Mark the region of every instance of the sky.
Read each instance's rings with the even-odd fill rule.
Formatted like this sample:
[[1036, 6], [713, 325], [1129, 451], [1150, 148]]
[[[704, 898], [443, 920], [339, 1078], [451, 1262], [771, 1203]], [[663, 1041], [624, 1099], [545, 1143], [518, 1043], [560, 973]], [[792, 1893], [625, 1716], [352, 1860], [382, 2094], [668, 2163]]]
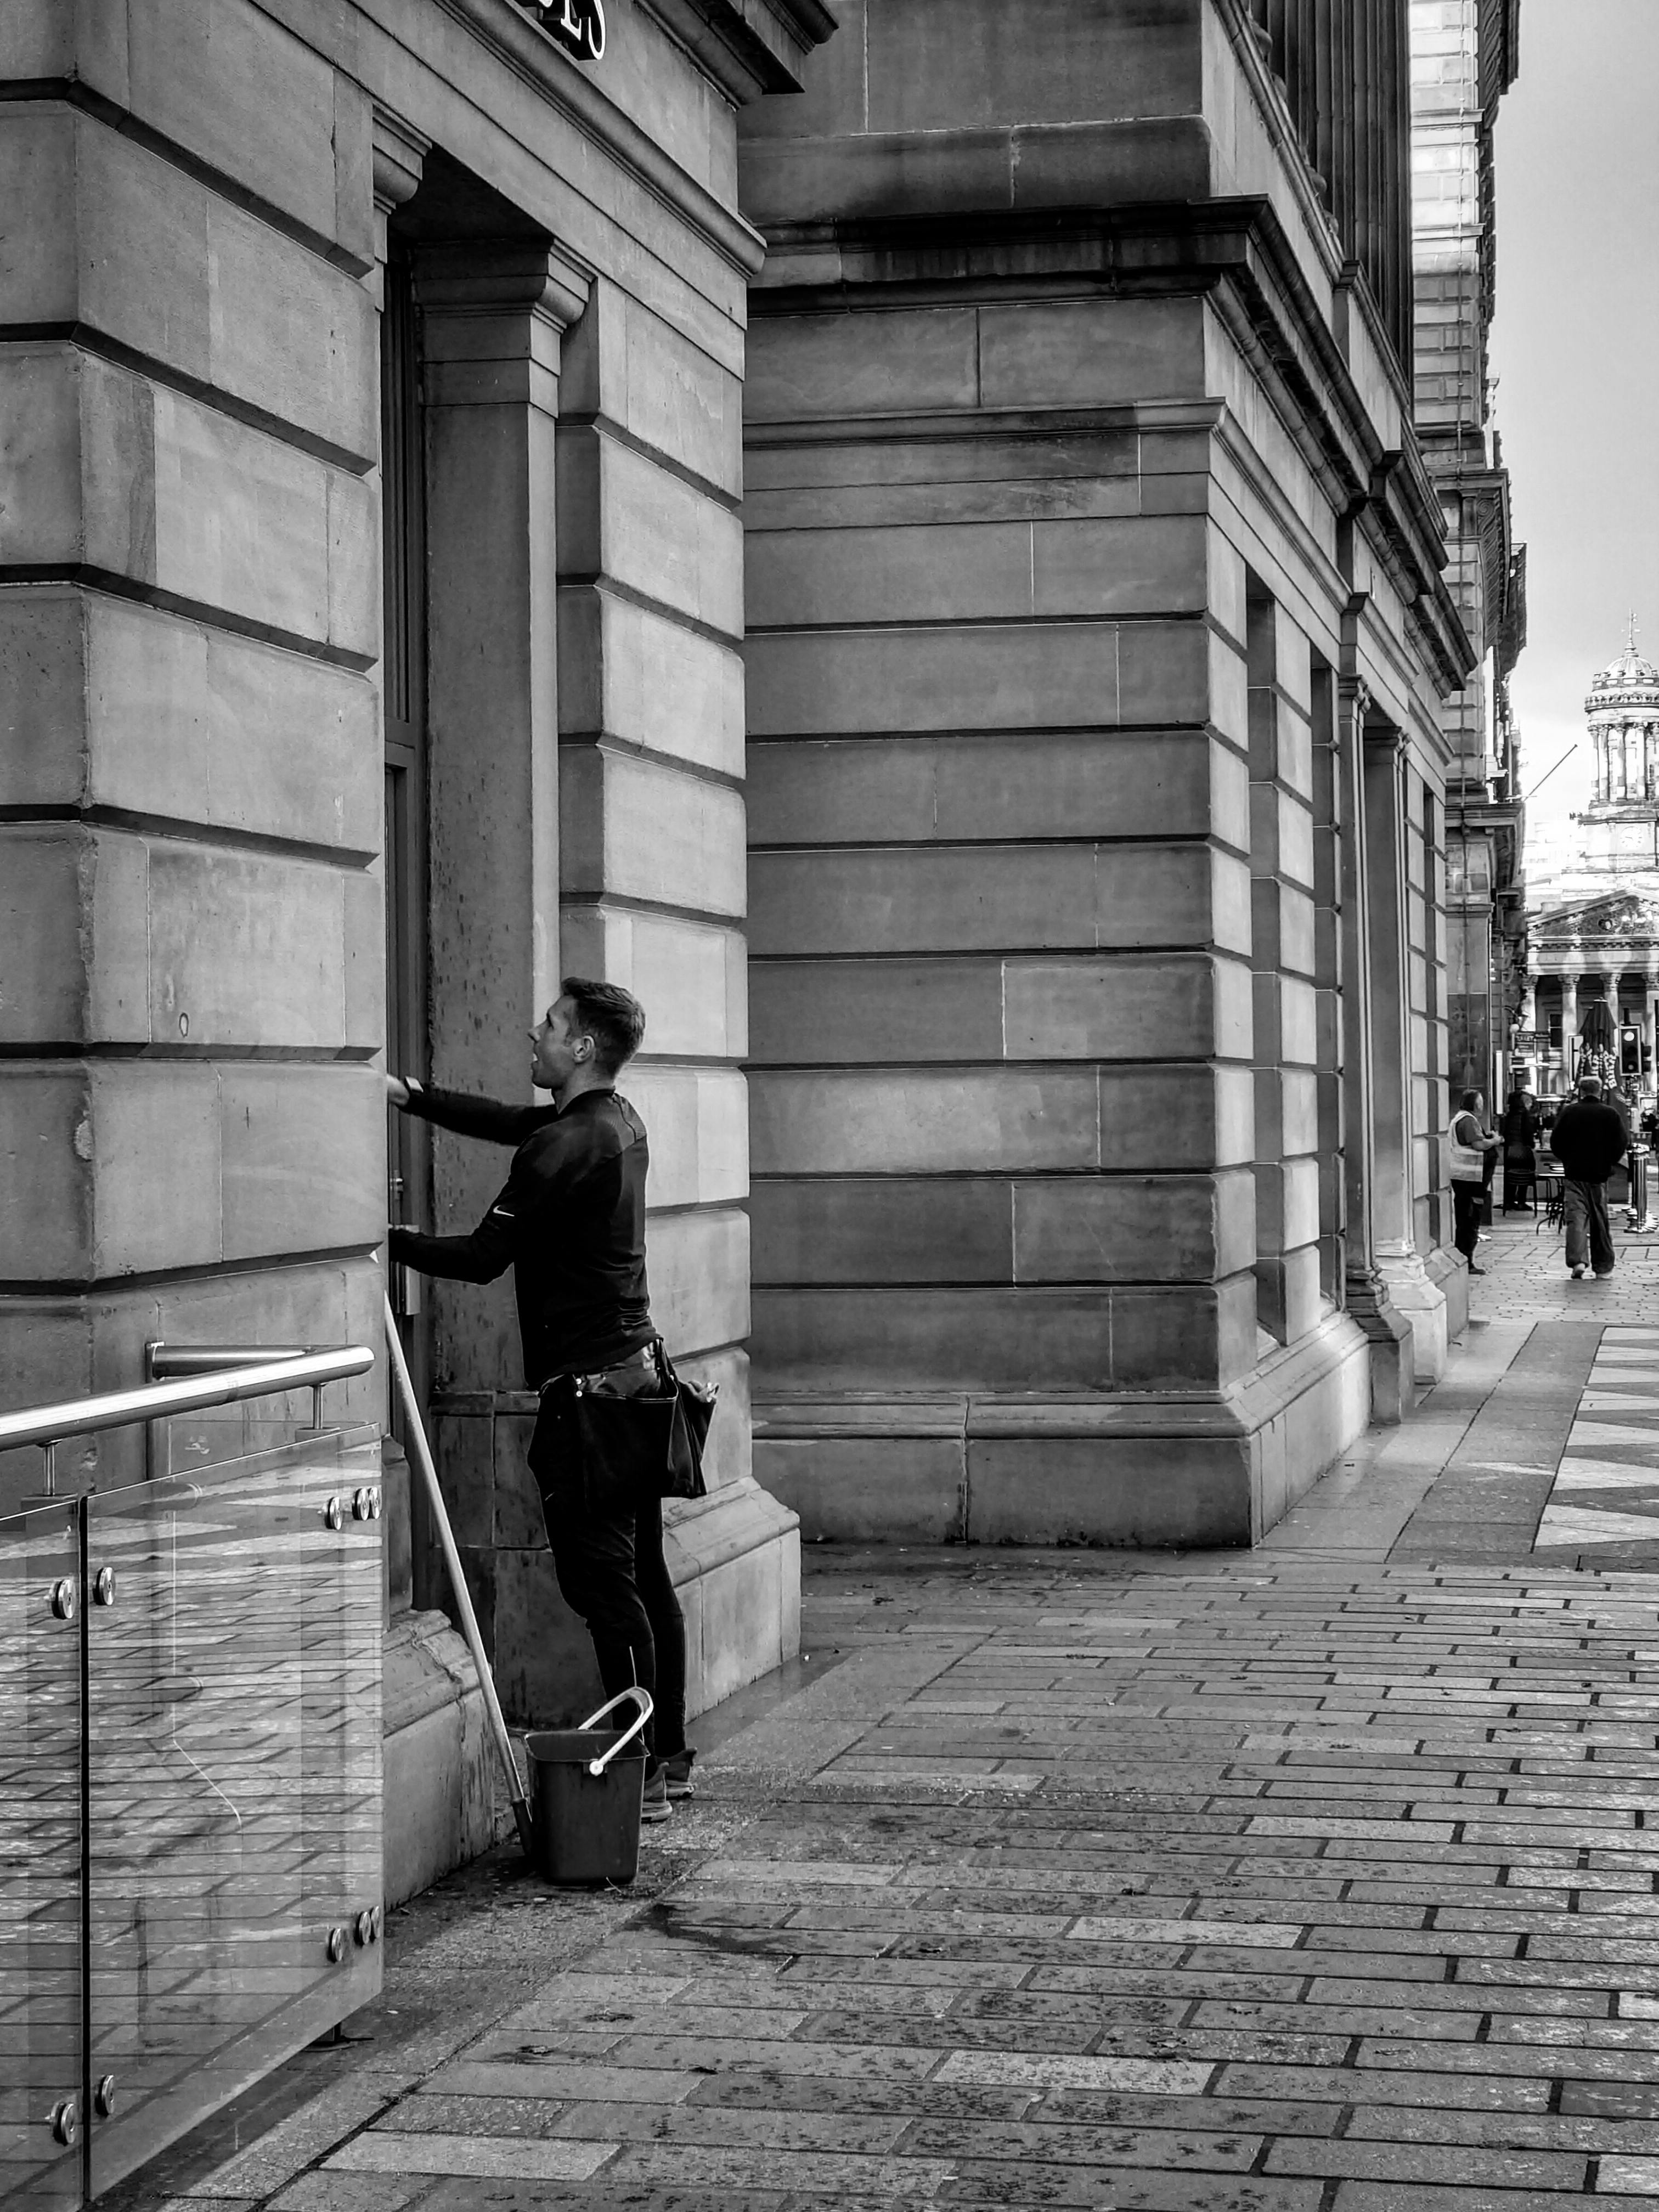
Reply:
[[1510, 470], [1515, 536], [1528, 545], [1528, 639], [1510, 687], [1521, 735], [1523, 785], [1529, 793], [1574, 741], [1579, 748], [1528, 803], [1529, 830], [1562, 830], [1568, 813], [1589, 803], [1583, 702], [1592, 676], [1621, 651], [1633, 607], [1641, 651], [1659, 663], [1659, 0], [1521, 0], [1519, 77], [1501, 104], [1496, 133], [1497, 289], [1490, 371], [1498, 380], [1494, 416]]

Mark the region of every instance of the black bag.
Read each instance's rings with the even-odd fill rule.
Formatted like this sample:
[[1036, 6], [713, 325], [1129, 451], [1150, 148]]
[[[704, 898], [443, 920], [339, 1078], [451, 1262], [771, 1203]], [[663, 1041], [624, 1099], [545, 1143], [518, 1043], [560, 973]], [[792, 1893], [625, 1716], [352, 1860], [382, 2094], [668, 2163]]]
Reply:
[[583, 1376], [556, 1376], [544, 1388], [527, 1457], [545, 1505], [579, 1506], [602, 1516], [625, 1510], [642, 1498], [696, 1498], [707, 1494], [701, 1461], [718, 1392], [680, 1381], [659, 1340], [653, 1348], [661, 1388], [657, 1395], [622, 1397], [587, 1389]]
[[678, 1375], [660, 1339], [654, 1348], [659, 1376], [672, 1393], [672, 1413], [667, 1458], [660, 1491], [661, 1497], [695, 1499], [708, 1494], [702, 1468], [705, 1447], [718, 1395], [718, 1388], [684, 1382]]

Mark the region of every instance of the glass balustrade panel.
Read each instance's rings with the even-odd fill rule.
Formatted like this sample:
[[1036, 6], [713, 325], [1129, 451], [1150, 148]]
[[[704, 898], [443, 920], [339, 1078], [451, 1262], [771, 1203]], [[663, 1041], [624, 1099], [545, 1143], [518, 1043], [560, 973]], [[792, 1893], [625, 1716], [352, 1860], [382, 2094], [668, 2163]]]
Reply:
[[100, 2191], [368, 2000], [380, 1988], [381, 1533], [378, 1431], [359, 1429], [307, 1437], [240, 1458], [204, 1453], [191, 1469], [88, 1500], [92, 2178]]
[[78, 2204], [82, 2199], [82, 1692], [78, 1508], [71, 1503], [0, 1518], [0, 2203], [27, 2208]]

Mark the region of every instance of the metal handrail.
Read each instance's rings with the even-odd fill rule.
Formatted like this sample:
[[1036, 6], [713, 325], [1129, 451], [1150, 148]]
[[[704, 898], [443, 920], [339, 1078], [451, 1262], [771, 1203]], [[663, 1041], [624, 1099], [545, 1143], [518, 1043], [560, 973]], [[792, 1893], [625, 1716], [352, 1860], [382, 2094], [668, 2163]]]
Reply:
[[61, 1439], [297, 1389], [313, 1388], [368, 1371], [374, 1364], [374, 1352], [364, 1346], [348, 1346], [327, 1351], [263, 1361], [241, 1367], [0, 1414], [0, 1451], [31, 1445], [51, 1446]]
[[319, 1345], [243, 1345], [181, 1344], [152, 1339], [144, 1346], [144, 1376], [147, 1382], [226, 1371], [241, 1366], [301, 1358], [339, 1350], [338, 1346]]

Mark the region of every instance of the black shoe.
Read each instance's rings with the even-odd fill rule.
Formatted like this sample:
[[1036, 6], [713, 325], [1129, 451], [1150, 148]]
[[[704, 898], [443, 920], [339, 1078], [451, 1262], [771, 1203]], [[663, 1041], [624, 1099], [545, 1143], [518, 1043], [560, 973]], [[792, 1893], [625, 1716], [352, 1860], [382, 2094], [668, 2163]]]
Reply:
[[1484, 1275], [1487, 1271], [1471, 1260], [1468, 1264], [1468, 1272], [1473, 1275]]
[[672, 1809], [669, 1801], [665, 1766], [659, 1762], [648, 1768], [643, 1787], [641, 1818], [642, 1824], [659, 1824], [672, 1819]]
[[695, 1749], [687, 1747], [665, 1758], [662, 1763], [667, 1796], [670, 1800], [688, 1800], [696, 1794], [691, 1770], [696, 1757]]

